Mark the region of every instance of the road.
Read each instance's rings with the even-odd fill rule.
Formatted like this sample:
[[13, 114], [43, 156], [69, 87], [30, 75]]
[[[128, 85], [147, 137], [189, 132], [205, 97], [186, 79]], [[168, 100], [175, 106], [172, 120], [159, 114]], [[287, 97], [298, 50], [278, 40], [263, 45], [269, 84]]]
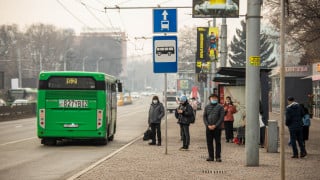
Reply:
[[13, 121], [1, 122], [0, 127], [0, 179], [4, 179], [8, 180], [12, 179], [16, 180], [23, 179], [43, 180], [44, 179], [64, 179], [83, 169], [94, 162], [110, 154], [129, 142], [142, 134], [146, 128], [147, 114], [151, 97], [136, 100], [132, 105], [118, 107], [118, 113], [117, 132], [114, 141], [110, 142], [105, 146], [99, 146], [91, 144], [87, 142], [65, 143], [55, 146], [44, 146], [40, 144], [40, 139], [37, 138], [36, 133], [36, 118], [32, 118]]

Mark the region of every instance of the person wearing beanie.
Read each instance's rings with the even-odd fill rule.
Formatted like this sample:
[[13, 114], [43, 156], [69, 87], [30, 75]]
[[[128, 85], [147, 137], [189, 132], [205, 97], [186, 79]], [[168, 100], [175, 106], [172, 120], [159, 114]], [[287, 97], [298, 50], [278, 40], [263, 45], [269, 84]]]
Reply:
[[183, 144], [183, 146], [179, 149], [183, 151], [188, 150], [190, 143], [190, 135], [189, 130], [190, 122], [190, 118], [192, 118], [193, 114], [193, 110], [192, 106], [188, 103], [187, 97], [184, 95], [179, 98], [180, 106], [177, 108], [175, 112], [175, 116], [178, 120], [178, 125], [179, 123], [181, 128], [181, 132]]

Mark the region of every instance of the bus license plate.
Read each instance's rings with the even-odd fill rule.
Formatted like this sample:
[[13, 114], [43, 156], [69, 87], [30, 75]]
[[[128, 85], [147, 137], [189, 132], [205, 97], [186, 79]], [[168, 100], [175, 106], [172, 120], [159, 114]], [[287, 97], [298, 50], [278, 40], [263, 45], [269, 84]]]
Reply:
[[59, 107], [66, 108], [87, 108], [88, 106], [88, 100], [59, 100]]

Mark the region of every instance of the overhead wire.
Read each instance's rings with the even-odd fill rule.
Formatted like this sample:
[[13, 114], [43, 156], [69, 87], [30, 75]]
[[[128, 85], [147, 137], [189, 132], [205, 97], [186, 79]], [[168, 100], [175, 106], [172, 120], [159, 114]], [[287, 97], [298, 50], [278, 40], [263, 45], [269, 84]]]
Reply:
[[75, 19], [84, 26], [90, 29], [93, 29], [84, 22], [76, 16], [63, 4], [61, 4], [63, 3], [59, 1], [61, 0], [56, 0], [57, 3], [66, 11]]

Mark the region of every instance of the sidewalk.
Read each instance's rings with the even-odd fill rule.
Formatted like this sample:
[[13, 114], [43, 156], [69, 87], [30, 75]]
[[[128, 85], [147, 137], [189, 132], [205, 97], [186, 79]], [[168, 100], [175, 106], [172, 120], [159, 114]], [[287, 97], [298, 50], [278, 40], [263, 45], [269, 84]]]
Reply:
[[[165, 132], [165, 124], [162, 125], [162, 130], [163, 144], [161, 147], [155, 146], [149, 146], [148, 142], [140, 140], [136, 142], [112, 158], [107, 160], [78, 178], [79, 180], [99, 179], [103, 180], [110, 179], [200, 179], [246, 179], [244, 180], [253, 179], [269, 179], [267, 180], [280, 179], [280, 153], [267, 153], [265, 148], [259, 148], [259, 167], [247, 167], [245, 157], [245, 147], [230, 143], [225, 143], [224, 134], [224, 130], [222, 133], [222, 162], [206, 162], [207, 152], [205, 137], [205, 130], [202, 119], [202, 111], [198, 111], [197, 116], [196, 123], [190, 126], [191, 143], [188, 151], [178, 151], [182, 144], [179, 133], [179, 127], [172, 114], [168, 114], [168, 154], [165, 156], [165, 144], [164, 140]], [[291, 159], [292, 152], [291, 147], [285, 146], [286, 175], [286, 179], [320, 179], [320, 170], [318, 166], [320, 162], [320, 121], [312, 121], [312, 125], [310, 129], [310, 138], [307, 142], [307, 146], [308, 156], [302, 159]], [[270, 114], [270, 119], [278, 119], [278, 114]], [[288, 137], [288, 132], [286, 127], [286, 140]]]

